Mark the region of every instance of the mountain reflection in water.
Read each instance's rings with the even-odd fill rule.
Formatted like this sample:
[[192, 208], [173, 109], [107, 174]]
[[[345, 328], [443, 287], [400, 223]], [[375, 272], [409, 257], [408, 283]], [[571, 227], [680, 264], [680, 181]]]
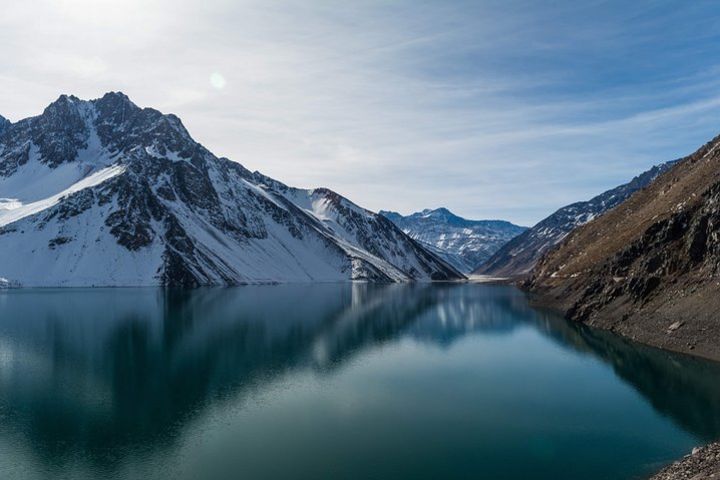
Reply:
[[[171, 454], [193, 420], [228, 405], [256, 398], [270, 385], [303, 372], [322, 377], [334, 376], [366, 353], [408, 341], [443, 352], [470, 335], [506, 336], [520, 329], [533, 329], [565, 352], [611, 365], [616, 377], [634, 388], [654, 410], [699, 440], [720, 438], [720, 371], [716, 365], [641, 346], [604, 332], [595, 331], [529, 307], [524, 295], [511, 287], [467, 285], [401, 285], [329, 284], [268, 286], [180, 291], [153, 289], [51, 290], [24, 290], [0, 292], [0, 421], [2, 444], [20, 444], [31, 460], [19, 455], [12, 466], [0, 455], [0, 471], [30, 478], [71, 468], [80, 473], [90, 463], [92, 475], [117, 476], [136, 457]], [[0, 446], [0, 453], [14, 450]]]

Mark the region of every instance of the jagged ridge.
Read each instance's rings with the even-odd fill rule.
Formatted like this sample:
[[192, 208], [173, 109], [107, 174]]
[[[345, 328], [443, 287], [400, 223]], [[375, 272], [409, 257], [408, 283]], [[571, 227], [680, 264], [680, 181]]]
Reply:
[[587, 201], [577, 202], [563, 207], [505, 244], [474, 273], [502, 277], [512, 277], [524, 275], [530, 272], [542, 255], [557, 245], [574, 229], [585, 224], [620, 204], [637, 191], [647, 186], [659, 175], [670, 168], [677, 161], [671, 161], [653, 167], [634, 178], [629, 182], [607, 191]]
[[[362, 280], [377, 281], [446, 280], [463, 278], [458, 272], [397, 229], [389, 220], [359, 207], [328, 189], [303, 190], [291, 188], [224, 158], [218, 158], [192, 139], [178, 117], [135, 105], [124, 94], [111, 92], [99, 99], [88, 101], [63, 95], [40, 115], [11, 124], [0, 132], [0, 276], [5, 284], [32, 286], [107, 285], [157, 285], [180, 286], [273, 282]], [[101, 178], [96, 184], [87, 179]]]
[[527, 229], [502, 220], [470, 220], [457, 216], [445, 208], [427, 209], [404, 217], [398, 213], [389, 211], [382, 211], [378, 213], [390, 219], [407, 234], [446, 260], [461, 272], [470, 273], [483, 263], [503, 245]]

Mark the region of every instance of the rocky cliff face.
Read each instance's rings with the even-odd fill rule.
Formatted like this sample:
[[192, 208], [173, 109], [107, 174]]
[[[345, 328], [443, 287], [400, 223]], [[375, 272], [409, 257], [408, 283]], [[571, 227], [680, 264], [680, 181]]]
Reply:
[[574, 229], [587, 223], [623, 202], [635, 192], [645, 187], [659, 175], [671, 167], [676, 162], [668, 162], [654, 167], [634, 178], [629, 182], [601, 194], [589, 200], [572, 204], [562, 208], [502, 246], [495, 254], [479, 267], [475, 273], [503, 277], [515, 277], [525, 275], [530, 272], [542, 255], [557, 245]]
[[276, 282], [364, 280], [375, 281], [445, 280], [463, 277], [454, 269], [422, 247], [385, 219], [326, 189], [297, 190], [225, 159], [217, 157], [192, 139], [177, 117], [134, 105], [124, 94], [110, 93], [89, 102], [63, 95], [39, 116], [19, 121], [0, 130], [0, 282], [12, 286], [160, 285], [181, 286]]
[[717, 137], [658, 177], [648, 188], [638, 191], [629, 199], [604, 215], [571, 233], [558, 249], [552, 251], [539, 263], [527, 285], [553, 306], [563, 309], [570, 318], [605, 328], [660, 347], [692, 353], [720, 360], [720, 323], [717, 314], [720, 309], [720, 184], [720, 137]]
[[380, 211], [380, 214], [385, 216], [392, 221], [407, 234], [450, 263], [459, 270], [465, 273], [470, 273], [486, 260], [511, 239], [524, 232], [526, 228], [501, 220], [469, 220], [458, 216], [443, 207], [432, 210], [428, 209], [406, 216], [393, 212]]
[[1, 116], [0, 117], [0, 135], [2, 134], [3, 130], [11, 124], [11, 122], [5, 118]]

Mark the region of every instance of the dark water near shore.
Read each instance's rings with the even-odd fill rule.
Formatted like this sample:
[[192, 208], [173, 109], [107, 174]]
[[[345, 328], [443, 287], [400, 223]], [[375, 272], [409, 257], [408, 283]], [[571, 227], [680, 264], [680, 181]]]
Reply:
[[343, 285], [271, 286], [177, 292], [151, 289], [79, 290], [21, 290], [0, 292], [0, 479], [82, 478], [159, 479], [351, 478], [638, 479], [702, 443], [720, 436], [720, 369], [716, 365], [647, 348], [603, 332], [592, 331], [529, 307], [522, 293], [510, 287], [475, 285]]

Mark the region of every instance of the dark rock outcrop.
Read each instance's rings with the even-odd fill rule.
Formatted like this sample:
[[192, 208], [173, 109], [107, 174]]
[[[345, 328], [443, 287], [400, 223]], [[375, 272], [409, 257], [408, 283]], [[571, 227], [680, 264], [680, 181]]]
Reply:
[[2, 116], [0, 114], [0, 135], [2, 135], [3, 131], [9, 126], [11, 125], [11, 122]]

